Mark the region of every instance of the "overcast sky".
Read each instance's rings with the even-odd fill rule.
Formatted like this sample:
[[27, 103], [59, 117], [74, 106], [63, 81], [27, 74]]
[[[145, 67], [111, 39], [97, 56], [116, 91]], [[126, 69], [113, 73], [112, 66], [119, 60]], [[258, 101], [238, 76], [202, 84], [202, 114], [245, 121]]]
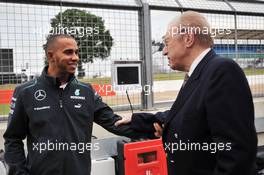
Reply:
[[[8, 3], [0, 3], [0, 48], [14, 48], [14, 64], [15, 72], [19, 72], [28, 65], [29, 72], [33, 73], [39, 73], [43, 66], [43, 61], [44, 53], [41, 46], [44, 44], [46, 35], [50, 28], [50, 19], [60, 12], [60, 7], [56, 6], [50, 6], [32, 5]], [[96, 60], [94, 64], [84, 65], [91, 76], [101, 72], [101, 75], [105, 75], [110, 76], [111, 64], [112, 60], [118, 60], [121, 58], [124, 60], [140, 60], [140, 54], [139, 42], [140, 38], [139, 33], [138, 12], [136, 11], [114, 10], [100, 9], [78, 8], [79, 9], [84, 9], [104, 19], [106, 28], [109, 29], [111, 34], [114, 39], [114, 45], [112, 48], [111, 56], [105, 61]], [[157, 11], [151, 11], [151, 22], [152, 38], [159, 41], [164, 34], [165, 34], [168, 23], [179, 14], [179, 12]], [[205, 14], [213, 28], [223, 28], [234, 29], [234, 17], [230, 15], [210, 14]], [[264, 29], [264, 17], [238, 16], [238, 29]], [[63, 11], [70, 7], [62, 7]]]

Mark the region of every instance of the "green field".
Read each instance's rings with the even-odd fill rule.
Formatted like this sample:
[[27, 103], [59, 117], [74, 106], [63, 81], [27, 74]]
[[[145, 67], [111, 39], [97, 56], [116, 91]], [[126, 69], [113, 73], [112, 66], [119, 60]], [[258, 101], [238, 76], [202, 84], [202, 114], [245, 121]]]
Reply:
[[256, 54], [250, 53], [238, 53], [237, 55], [233, 53], [229, 53], [227, 54], [219, 54], [222, 56], [228, 58], [235, 59], [236, 57], [240, 59], [250, 59], [248, 58], [257, 59], [264, 59], [264, 54], [262, 53], [254, 53]]
[[[184, 78], [185, 73], [183, 72], [173, 72], [169, 73], [161, 73], [153, 74], [153, 77], [154, 81], [172, 80], [180, 80]], [[80, 81], [89, 83], [94, 84], [111, 84], [111, 78], [109, 77], [104, 77], [106, 78], [101, 78], [85, 79], [81, 79]], [[259, 69], [249, 68], [245, 68], [244, 71], [246, 75], [264, 75], [264, 69]]]
[[7, 115], [9, 112], [9, 104], [5, 104], [3, 105], [4, 104], [0, 105], [0, 115]]
[[251, 69], [247, 68], [249, 69], [244, 69], [245, 74], [248, 75], [264, 75], [264, 69]]
[[[172, 80], [178, 80], [183, 79], [185, 73], [181, 72], [173, 72], [169, 73], [163, 73], [153, 74], [153, 77], [154, 81]], [[95, 84], [111, 84], [111, 77], [105, 77], [101, 78], [87, 78], [81, 79], [79, 80], [86, 83]], [[248, 75], [264, 75], [264, 69], [260, 69], [246, 68], [248, 69], [244, 69], [245, 74]], [[4, 85], [0, 85], [0, 90], [13, 89], [17, 86], [13, 84], [6, 84]]]
[[[154, 74], [153, 77], [154, 81], [174, 80], [178, 80], [183, 79], [185, 73], [181, 72], [174, 72], [170, 73], [164, 73]], [[107, 77], [103, 78], [89, 78], [81, 79], [80, 81], [93, 84], [111, 84], [111, 79], [110, 77]], [[260, 69], [246, 68], [248, 69], [244, 69], [245, 74], [248, 75], [264, 75], [264, 69]], [[7, 115], [9, 111], [9, 106], [8, 104], [6, 105], [0, 105], [0, 115]], [[16, 85], [10, 84], [6, 85], [0, 85], [0, 90], [7, 89], [14, 89]], [[108, 104], [111, 105], [111, 102]]]

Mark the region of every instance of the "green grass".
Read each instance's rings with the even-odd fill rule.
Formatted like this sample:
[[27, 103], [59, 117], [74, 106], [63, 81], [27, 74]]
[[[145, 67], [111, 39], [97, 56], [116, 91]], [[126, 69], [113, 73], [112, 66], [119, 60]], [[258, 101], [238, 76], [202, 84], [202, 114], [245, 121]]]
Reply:
[[174, 72], [170, 73], [164, 73], [154, 74], [154, 81], [158, 81], [169, 80], [180, 80], [184, 78], [185, 73], [183, 72]]
[[256, 59], [264, 59], [264, 54], [262, 53], [254, 53], [256, 54], [250, 53], [239, 53], [236, 55], [235, 53], [229, 53], [225, 54], [219, 54], [222, 56], [228, 58], [235, 59], [237, 55], [237, 57], [237, 58], [242, 59], [244, 58], [245, 59], [251, 58]]
[[0, 107], [0, 115], [7, 115], [9, 112], [10, 108], [8, 107], [11, 105], [7, 104], [1, 104]]
[[5, 85], [0, 85], [0, 90], [11, 90], [16, 89], [14, 88], [18, 85], [14, 84], [3, 84]]
[[[173, 72], [169, 73], [158, 73], [153, 75], [154, 82], [155, 81], [172, 80], [180, 80], [184, 78], [185, 73], [183, 72]], [[111, 84], [111, 77], [106, 77], [102, 78], [85, 78], [79, 80], [86, 83], [95, 84]], [[244, 71], [246, 75], [264, 75], [264, 69], [259, 69], [249, 68], [245, 68]], [[15, 89], [16, 85], [12, 84], [6, 84], [4, 85], [0, 85], [0, 90]]]
[[[154, 74], [154, 81], [172, 80], [178, 80], [183, 79], [183, 78], [185, 74], [186, 73], [180, 72], [176, 72], [178, 73], [173, 72], [171, 73], [164, 73]], [[86, 83], [95, 84], [111, 84], [111, 77], [106, 77], [102, 78], [87, 78], [81, 79], [79, 80]]]
[[86, 78], [80, 79], [81, 82], [93, 84], [111, 84], [111, 78], [109, 77], [106, 77], [102, 78]]
[[[181, 72], [174, 72], [170, 73], [162, 73], [154, 74], [153, 77], [154, 81], [173, 80], [178, 80], [183, 79], [185, 73]], [[104, 78], [88, 78], [80, 79], [80, 81], [93, 84], [111, 84], [111, 77], [106, 77]], [[248, 68], [246, 69], [244, 69], [245, 74], [248, 75], [264, 75], [264, 69], [260, 69]], [[3, 104], [5, 105], [0, 105], [0, 115], [7, 115], [9, 112], [9, 104]], [[5, 85], [0, 85], [0, 90], [9, 89], [15, 89], [16, 85], [11, 84], [7, 84]], [[110, 106], [110, 103], [109, 104]]]
[[264, 75], [264, 69], [260, 69], [246, 68], [248, 69], [244, 69], [244, 71], [246, 75]]

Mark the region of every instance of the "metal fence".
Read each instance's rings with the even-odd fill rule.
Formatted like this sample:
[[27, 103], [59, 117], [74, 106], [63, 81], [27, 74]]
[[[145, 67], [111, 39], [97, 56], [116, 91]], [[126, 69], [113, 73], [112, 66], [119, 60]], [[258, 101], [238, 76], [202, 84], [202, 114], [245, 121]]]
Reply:
[[[88, 82], [98, 87], [104, 86], [105, 92], [102, 99], [116, 110], [129, 109], [126, 90], [115, 89], [112, 83], [114, 61], [142, 61], [142, 72], [141, 81], [143, 89], [137, 88], [128, 91], [134, 108], [152, 109], [154, 105], [170, 105], [175, 99], [182, 83], [183, 73], [170, 70], [167, 64], [167, 58], [163, 56], [159, 47], [168, 24], [173, 18], [187, 10], [194, 10], [203, 13], [208, 19], [215, 34], [215, 51], [219, 54], [236, 60], [246, 73], [252, 92], [255, 97], [264, 95], [264, 20], [264, 1], [244, 2], [221, 0], [104, 0], [70, 0], [30, 0], [23, 2], [16, 0], [0, 1], [0, 115], [6, 116], [9, 110], [8, 99], [16, 85], [29, 80], [39, 75], [45, 63], [45, 56], [42, 48], [47, 36], [51, 31], [56, 32], [56, 28], [65, 20], [68, 26], [75, 20], [81, 26], [89, 26], [89, 30], [84, 30], [80, 33], [80, 29], [74, 31], [90, 37], [80, 40], [80, 44], [84, 43], [86, 50], [81, 50], [82, 67], [79, 68], [78, 76], [81, 81]], [[97, 38], [91, 35], [99, 29], [93, 28], [102, 21], [105, 29]], [[83, 14], [81, 12], [72, 14], [73, 9], [91, 14], [84, 22], [80, 20]], [[228, 35], [219, 35], [219, 30], [229, 31]], [[109, 86], [115, 92], [107, 94]], [[51, 22], [57, 17], [57, 26]]]

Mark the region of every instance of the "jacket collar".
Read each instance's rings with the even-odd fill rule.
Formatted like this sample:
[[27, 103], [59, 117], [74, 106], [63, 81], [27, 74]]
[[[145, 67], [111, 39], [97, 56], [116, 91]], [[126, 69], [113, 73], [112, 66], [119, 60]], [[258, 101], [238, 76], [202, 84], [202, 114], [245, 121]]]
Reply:
[[[59, 88], [61, 84], [61, 83], [58, 77], [54, 77], [50, 76], [47, 74], [48, 68], [48, 66], [45, 66], [43, 70], [40, 78], [44, 79], [44, 80], [53, 86], [57, 87]], [[75, 77], [73, 74], [69, 76], [68, 83], [72, 82], [75, 78]]]

